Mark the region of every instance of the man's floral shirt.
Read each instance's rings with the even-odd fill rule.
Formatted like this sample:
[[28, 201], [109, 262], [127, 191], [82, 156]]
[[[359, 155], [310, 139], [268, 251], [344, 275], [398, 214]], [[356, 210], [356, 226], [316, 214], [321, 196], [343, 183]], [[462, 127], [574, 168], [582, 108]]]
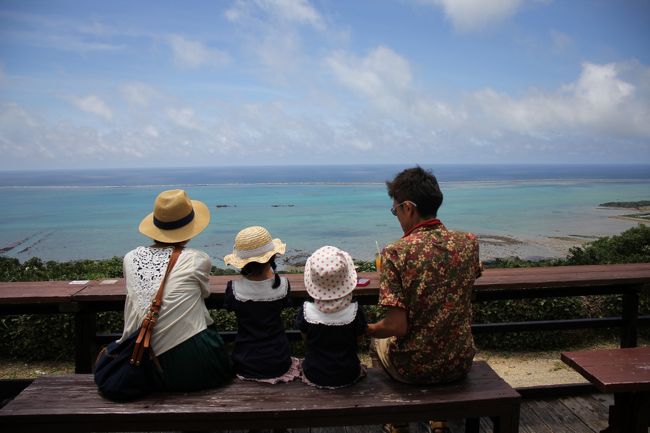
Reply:
[[446, 382], [461, 378], [469, 371], [475, 352], [471, 330], [471, 295], [474, 282], [481, 272], [478, 242], [476, 235], [451, 231], [441, 225], [418, 228], [409, 235], [387, 246], [382, 253], [382, 266], [380, 280], [380, 305], [406, 309], [408, 319], [408, 332], [403, 338], [392, 337], [389, 346], [389, 356], [397, 371], [409, 381], [420, 383], [435, 383]]

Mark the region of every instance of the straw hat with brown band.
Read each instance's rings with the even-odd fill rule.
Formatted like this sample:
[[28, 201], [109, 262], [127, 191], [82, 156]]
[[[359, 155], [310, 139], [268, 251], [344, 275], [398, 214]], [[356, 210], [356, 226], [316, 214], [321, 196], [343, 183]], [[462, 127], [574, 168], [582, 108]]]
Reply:
[[161, 192], [157, 197], [154, 204], [154, 211], [145, 217], [139, 225], [139, 231], [145, 235], [157, 241], [167, 243], [177, 243], [189, 240], [205, 229], [210, 221], [210, 212], [207, 206], [201, 201], [190, 199], [184, 190], [175, 189]]

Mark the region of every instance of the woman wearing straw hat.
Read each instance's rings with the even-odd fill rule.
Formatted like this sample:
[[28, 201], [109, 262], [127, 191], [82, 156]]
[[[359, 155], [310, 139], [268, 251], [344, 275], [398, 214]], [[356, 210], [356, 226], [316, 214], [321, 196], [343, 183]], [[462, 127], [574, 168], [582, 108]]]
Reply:
[[358, 343], [362, 339], [367, 327], [367, 322], [363, 311], [356, 302], [352, 302], [353, 291], [357, 284], [357, 275], [352, 258], [348, 253], [332, 246], [324, 246], [313, 253], [306, 262], [304, 273], [304, 281], [307, 292], [313, 298], [314, 302], [305, 302], [298, 312], [295, 325], [301, 331], [306, 342], [306, 354], [302, 363], [303, 381], [310, 385], [327, 388], [336, 388], [351, 385], [365, 376], [366, 372], [357, 355]]
[[299, 360], [291, 357], [290, 348], [281, 317], [282, 310], [290, 306], [289, 292], [290, 286], [287, 279], [276, 274], [275, 255], [285, 253], [286, 245], [279, 239], [274, 239], [265, 227], [253, 226], [242, 230], [236, 235], [233, 253], [224, 257], [224, 262], [239, 269], [243, 278], [228, 282], [224, 302], [225, 308], [236, 313], [238, 330], [232, 355], [237, 377], [244, 380], [251, 380], [269, 383], [289, 382], [300, 376]]
[[[204, 252], [189, 248], [183, 248], [164, 285], [162, 304], [157, 322], [152, 335], [151, 345], [163, 371], [156, 379], [156, 388], [163, 390], [189, 391], [218, 386], [232, 378], [232, 367], [222, 339], [216, 329], [203, 300], [209, 296], [208, 281], [211, 268], [210, 258]], [[141, 221], [139, 231], [155, 241], [151, 246], [141, 246], [127, 253], [123, 262], [127, 293], [124, 311], [124, 330], [121, 340], [126, 338], [139, 328], [159, 287], [174, 247], [184, 247], [187, 242], [206, 228], [210, 220], [209, 208], [200, 201], [190, 199], [184, 190], [168, 190], [158, 194], [154, 204], [154, 210]]]

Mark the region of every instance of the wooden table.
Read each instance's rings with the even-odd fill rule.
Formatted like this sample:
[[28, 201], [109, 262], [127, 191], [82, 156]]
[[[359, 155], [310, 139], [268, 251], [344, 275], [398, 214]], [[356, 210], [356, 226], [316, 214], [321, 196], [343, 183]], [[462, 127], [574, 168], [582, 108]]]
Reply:
[[609, 427], [603, 432], [612, 433], [623, 433], [640, 432], [647, 433], [647, 428], [650, 424], [650, 347], [627, 348], [598, 350], [589, 350], [561, 353], [561, 359], [587, 379], [601, 391], [607, 393], [614, 393], [615, 401], [609, 412]]

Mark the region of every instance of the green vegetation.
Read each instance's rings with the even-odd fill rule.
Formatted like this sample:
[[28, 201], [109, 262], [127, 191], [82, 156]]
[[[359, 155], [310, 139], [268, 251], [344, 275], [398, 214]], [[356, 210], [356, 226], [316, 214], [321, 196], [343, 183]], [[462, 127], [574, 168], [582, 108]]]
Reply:
[[565, 261], [566, 264], [571, 265], [604, 264], [629, 263], [641, 263], [650, 262], [650, 227], [641, 224], [636, 227], [631, 228], [620, 234], [615, 236], [601, 238], [589, 243], [584, 246], [571, 248], [569, 253]]
[[[74, 321], [71, 314], [47, 315], [30, 315], [0, 316], [0, 358], [29, 360], [56, 359], [73, 360]], [[604, 317], [620, 315], [620, 296], [600, 296], [548, 299], [508, 300], [474, 304], [474, 319], [475, 323], [504, 322], [589, 317]], [[495, 260], [485, 264], [486, 268], [503, 267], [557, 266], [568, 265], [650, 262], [650, 228], [642, 224], [616, 236], [604, 237], [583, 246], [572, 248], [566, 258], [537, 261], [528, 261], [517, 258]], [[66, 262], [42, 261], [35, 257], [21, 264], [17, 259], [0, 257], [0, 281], [64, 280], [116, 278], [122, 276], [122, 259], [117, 257], [107, 260], [87, 260]], [[599, 339], [607, 336], [614, 335], [614, 331], [590, 330], [560, 332], [513, 333], [478, 335], [476, 340], [478, 347], [504, 349], [547, 349]], [[122, 314], [117, 312], [98, 313], [98, 332], [122, 332]], [[233, 314], [220, 310], [212, 310], [211, 314], [220, 330], [236, 330], [236, 322]], [[640, 314], [650, 314], [650, 293], [646, 292], [641, 295]], [[370, 321], [376, 321], [384, 312], [378, 306], [364, 307]], [[295, 310], [290, 309], [284, 312], [285, 326], [292, 327]], [[358, 271], [375, 271], [374, 263], [358, 261]], [[213, 275], [236, 274], [231, 270], [213, 268]]]
[[606, 207], [625, 208], [631, 208], [638, 209], [642, 207], [646, 207], [650, 206], [650, 201], [646, 200], [641, 201], [625, 202], [611, 202], [603, 203], [598, 206], [602, 207]]
[[19, 259], [3, 257], [0, 256], [0, 281], [38, 281], [117, 278], [122, 276], [122, 258], [115, 257], [107, 260], [87, 260], [63, 262], [50, 261], [44, 262], [38, 258], [32, 258], [20, 264]]

